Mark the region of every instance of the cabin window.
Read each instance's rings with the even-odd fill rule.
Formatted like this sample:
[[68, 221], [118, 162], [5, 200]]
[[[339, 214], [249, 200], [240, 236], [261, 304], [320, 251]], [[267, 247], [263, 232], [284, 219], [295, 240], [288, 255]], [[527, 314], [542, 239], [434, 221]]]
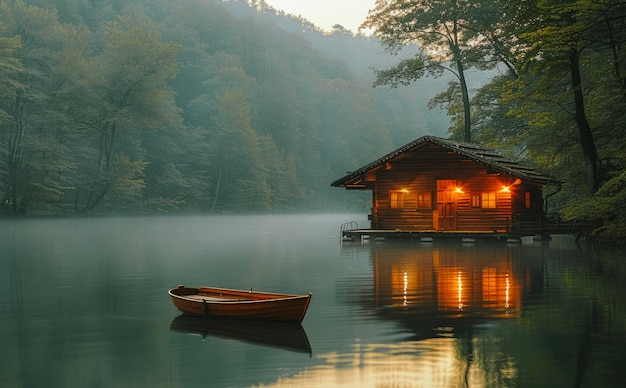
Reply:
[[480, 194], [472, 194], [471, 199], [471, 207], [476, 208], [480, 208], [481, 206], [481, 198]]
[[405, 198], [406, 196], [404, 191], [391, 191], [389, 192], [390, 196], [390, 207], [393, 208], [404, 208], [405, 206]]
[[494, 192], [489, 192], [487, 193], [482, 193], [481, 202], [482, 208], [496, 208], [496, 193]]
[[531, 193], [529, 192], [525, 192], [525, 208], [530, 209], [531, 207]]
[[430, 192], [421, 192], [417, 194], [417, 208], [420, 209], [432, 209], [432, 193]]

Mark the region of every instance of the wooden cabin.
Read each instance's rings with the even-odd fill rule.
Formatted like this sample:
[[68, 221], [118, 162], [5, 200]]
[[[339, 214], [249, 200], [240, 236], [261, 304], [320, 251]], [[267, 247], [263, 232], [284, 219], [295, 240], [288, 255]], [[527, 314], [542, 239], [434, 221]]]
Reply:
[[540, 223], [544, 213], [542, 189], [544, 185], [559, 184], [555, 179], [503, 157], [498, 153], [473, 144], [444, 139], [431, 136], [424, 136], [405, 145], [382, 157], [334, 181], [331, 186], [344, 187], [348, 190], [372, 190], [371, 229], [407, 231], [507, 232], [521, 228], [521, 222], [532, 220]]

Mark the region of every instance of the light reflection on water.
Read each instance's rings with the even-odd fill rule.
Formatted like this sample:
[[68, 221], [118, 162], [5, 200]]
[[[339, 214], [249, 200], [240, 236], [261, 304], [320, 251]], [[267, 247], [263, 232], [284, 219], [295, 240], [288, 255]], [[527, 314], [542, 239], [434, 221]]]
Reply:
[[[434, 338], [421, 341], [404, 341], [396, 343], [380, 344], [354, 344], [349, 353], [343, 354], [332, 353], [320, 355], [320, 359], [324, 360], [324, 365], [305, 371], [290, 379], [282, 379], [270, 386], [307, 386], [311, 385], [328, 387], [342, 386], [377, 387], [388, 385], [399, 386], [439, 387], [462, 387], [465, 383], [465, 373], [470, 365], [455, 357], [456, 348], [454, 339], [446, 338]], [[481, 383], [475, 379], [473, 382]]]
[[[548, 244], [525, 241], [523, 245], [398, 242], [339, 243], [339, 225], [352, 216], [291, 216], [128, 218], [60, 220], [12, 220], [0, 222], [0, 288], [7, 297], [0, 307], [0, 346], [9, 357], [0, 358], [0, 386], [33, 387], [134, 386], [225, 386], [414, 386], [418, 387], [583, 386], [615, 386], [624, 381], [626, 355], [625, 266], [621, 250], [578, 248], [570, 238], [556, 238]], [[179, 316], [167, 296], [167, 289], [179, 284], [204, 285], [294, 293], [314, 292], [311, 306], [302, 326], [289, 328], [190, 321]]]

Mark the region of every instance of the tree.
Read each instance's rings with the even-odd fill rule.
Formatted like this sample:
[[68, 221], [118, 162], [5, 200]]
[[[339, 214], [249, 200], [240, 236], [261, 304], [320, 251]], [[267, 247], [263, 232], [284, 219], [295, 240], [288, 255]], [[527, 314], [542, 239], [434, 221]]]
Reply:
[[[91, 138], [91, 145], [94, 151], [92, 155], [85, 154], [84, 162], [91, 165], [91, 170], [84, 170], [83, 185], [76, 190], [75, 209], [80, 213], [91, 213], [107, 198], [112, 201], [116, 196], [135, 195], [127, 190], [139, 190], [143, 185], [131, 185], [125, 190], [115, 183], [118, 178], [130, 179], [124, 167], [132, 169], [138, 180], [145, 164], [141, 159], [141, 149], [137, 147], [140, 133], [144, 130], [166, 129], [170, 126], [177, 126], [178, 111], [166, 82], [177, 74], [176, 53], [179, 45], [163, 42], [155, 24], [144, 16], [135, 14], [118, 17], [102, 26], [102, 52], [90, 62], [89, 77], [85, 86], [85, 97], [76, 110], [76, 119]], [[122, 152], [137, 159], [133, 162], [124, 159]]]
[[8, 36], [4, 23], [0, 23], [0, 58], [0, 96], [4, 96], [0, 110], [0, 144], [0, 193], [2, 193], [0, 205], [6, 211], [14, 214], [17, 210], [17, 192], [11, 188], [15, 181], [15, 174], [11, 171], [15, 168], [19, 152], [19, 134], [10, 129], [16, 129], [11, 115], [10, 104], [16, 100], [17, 96], [23, 89], [18, 79], [18, 75], [22, 71], [21, 62], [15, 56], [15, 51], [20, 47], [20, 40], [18, 36]]
[[251, 124], [250, 106], [246, 101], [246, 93], [241, 89], [227, 89], [217, 99], [217, 111], [215, 117], [215, 126], [210, 140], [217, 156], [213, 164], [216, 168], [217, 181], [215, 185], [213, 211], [219, 208], [229, 211], [236, 211], [267, 210], [271, 208], [271, 191], [267, 179], [267, 170], [261, 154], [261, 146], [258, 134]]
[[545, 1], [533, 2], [499, 1], [503, 16], [490, 30], [505, 31], [512, 37], [508, 50], [516, 71], [496, 78], [475, 96], [481, 100], [474, 106], [480, 109], [478, 119], [479, 138], [485, 142], [506, 144], [509, 151], [536, 164], [558, 176], [563, 182], [561, 190], [551, 201], [569, 218], [587, 221], [594, 226], [593, 236], [605, 240], [617, 241], [624, 236], [624, 211], [618, 204], [624, 190], [623, 170], [626, 165], [626, 134], [623, 129], [626, 122], [626, 78], [623, 72], [626, 61], [624, 46], [626, 42], [626, 3], [618, 0], [597, 1]]
[[403, 60], [393, 69], [378, 71], [375, 85], [406, 85], [427, 75], [438, 77], [446, 70], [452, 73], [458, 80], [463, 108], [463, 137], [465, 141], [471, 141], [471, 117], [469, 93], [466, 78], [466, 71], [472, 64], [480, 47], [473, 44], [476, 35], [471, 32], [469, 22], [475, 19], [474, 13], [479, 12], [479, 5], [475, 2], [460, 0], [455, 1], [437, 0], [378, 0], [362, 27], [375, 29], [374, 34], [387, 49], [397, 53], [405, 44], [417, 43], [422, 49], [415, 57]]
[[581, 0], [565, 2], [546, 0], [537, 2], [512, 14], [524, 16], [517, 19], [517, 29], [512, 32], [517, 37], [519, 78], [509, 84], [512, 96], [517, 94], [518, 108], [511, 110], [519, 117], [525, 117], [531, 123], [551, 124], [555, 131], [562, 132], [570, 126], [576, 131], [562, 140], [576, 139], [584, 165], [584, 174], [587, 178], [587, 194], [592, 195], [602, 184], [600, 164], [601, 155], [596, 144], [606, 142], [622, 131], [617, 131], [615, 125], [623, 121], [624, 91], [624, 77], [620, 72], [625, 58], [619, 55], [626, 38], [622, 27], [626, 18], [626, 5], [622, 2], [613, 0], [600, 2]]
[[7, 115], [1, 125], [0, 131], [4, 136], [8, 152], [6, 156], [7, 172], [3, 183], [6, 188], [1, 206], [10, 214], [25, 213], [29, 211], [53, 212], [53, 207], [57, 206], [71, 180], [71, 171], [75, 161], [69, 147], [72, 141], [70, 110], [79, 96], [80, 74], [84, 64], [85, 42], [90, 36], [87, 30], [60, 23], [54, 11], [28, 6], [22, 1], [2, 4], [1, 14], [10, 35], [20, 35], [22, 43], [14, 52], [22, 67], [15, 77], [6, 78], [14, 90], [6, 94], [2, 100], [2, 108]]
[[560, 1], [544, 0], [537, 3], [537, 14], [547, 15], [539, 19], [535, 29], [521, 36], [531, 44], [532, 49], [527, 57], [534, 67], [543, 68], [544, 74], [558, 78], [561, 73], [569, 73], [570, 79], [570, 86], [569, 90], [572, 96], [574, 110], [573, 114], [579, 133], [582, 155], [585, 163], [588, 182], [589, 193], [593, 194], [599, 188], [598, 169], [598, 156], [591, 127], [587, 118], [582, 81], [580, 56], [586, 45], [583, 36], [586, 27], [579, 8], [582, 2], [564, 3]]

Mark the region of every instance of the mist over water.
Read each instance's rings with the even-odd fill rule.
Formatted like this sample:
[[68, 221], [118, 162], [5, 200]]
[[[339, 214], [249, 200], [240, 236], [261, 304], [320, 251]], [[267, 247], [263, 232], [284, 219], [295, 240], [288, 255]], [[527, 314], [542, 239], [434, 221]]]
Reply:
[[[403, 242], [399, 241], [340, 243], [339, 230], [341, 223], [356, 219], [362, 227], [368, 226], [364, 215], [292, 215], [284, 216], [223, 216], [0, 220], [0, 286], [6, 299], [0, 306], [0, 345], [8, 357], [0, 358], [0, 385], [17, 387], [156, 386], [399, 386], [616, 386], [624, 380], [626, 325], [623, 251], [577, 246], [571, 237], [558, 237], [547, 243], [525, 242], [519, 245]], [[180, 284], [213, 286], [293, 293], [313, 292], [312, 303], [301, 327], [286, 329], [279, 336], [270, 328], [252, 325], [220, 325], [182, 319], [167, 296], [167, 290]]]

